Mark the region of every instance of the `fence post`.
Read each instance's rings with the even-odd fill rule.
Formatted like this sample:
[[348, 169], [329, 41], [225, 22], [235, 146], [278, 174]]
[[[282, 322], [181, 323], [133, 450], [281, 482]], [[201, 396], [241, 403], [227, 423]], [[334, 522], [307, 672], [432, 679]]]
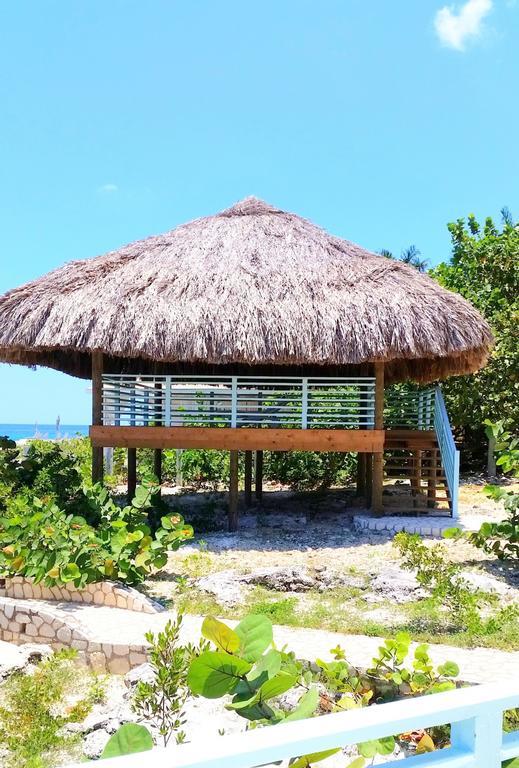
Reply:
[[451, 724], [451, 744], [453, 748], [462, 748], [471, 752], [474, 756], [473, 768], [501, 768], [501, 752], [503, 736], [502, 725], [502, 711], [493, 709], [490, 704], [488, 711], [469, 719]]
[[307, 429], [308, 423], [308, 378], [303, 376], [302, 381], [302, 423], [301, 425], [302, 429]]
[[165, 378], [164, 408], [164, 425], [170, 428], [171, 424], [171, 411], [172, 389], [172, 383], [171, 376], [167, 375]]
[[237, 377], [233, 376], [231, 380], [231, 428], [237, 428]]

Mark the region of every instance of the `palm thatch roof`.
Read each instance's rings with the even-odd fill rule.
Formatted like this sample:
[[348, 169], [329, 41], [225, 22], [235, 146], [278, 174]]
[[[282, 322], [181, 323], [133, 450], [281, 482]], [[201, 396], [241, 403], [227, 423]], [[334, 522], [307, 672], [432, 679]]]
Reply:
[[280, 210], [254, 198], [248, 198], [221, 213], [189, 222], [167, 233], [142, 240], [96, 258], [72, 262], [0, 297], [0, 361], [47, 366], [78, 376], [89, 377], [92, 350], [105, 352], [105, 370], [150, 372], [160, 370], [200, 372], [232, 370], [283, 371], [317, 370], [323, 374], [348, 370], [371, 361], [386, 361], [386, 380], [431, 380], [475, 371], [485, 363], [493, 339], [487, 323], [469, 303], [411, 267], [367, 251], [354, 244], [330, 235], [303, 218]]

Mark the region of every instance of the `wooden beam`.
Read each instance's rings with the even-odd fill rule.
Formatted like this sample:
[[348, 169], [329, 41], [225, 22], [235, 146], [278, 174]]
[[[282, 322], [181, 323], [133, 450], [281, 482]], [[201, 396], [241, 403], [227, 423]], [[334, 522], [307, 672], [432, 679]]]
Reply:
[[365, 452], [382, 451], [384, 442], [384, 430], [274, 429], [239, 428], [175, 427], [131, 427], [109, 426], [92, 426], [89, 434], [93, 444], [99, 446], [154, 448], [211, 448], [223, 450], [291, 450]]
[[252, 451], [245, 451], [244, 462], [244, 499], [246, 507], [250, 507], [252, 502]]
[[258, 502], [261, 503], [263, 499], [263, 450], [256, 450], [255, 473], [255, 495]]
[[[102, 384], [103, 362], [103, 352], [95, 350], [91, 354], [92, 362], [92, 426], [102, 425]], [[103, 482], [104, 467], [103, 454], [103, 446], [97, 446], [92, 440], [92, 483]]]
[[129, 504], [134, 497], [137, 483], [137, 471], [136, 448], [128, 448], [127, 453], [127, 477], [128, 499]]
[[238, 451], [230, 451], [230, 469], [229, 492], [228, 525], [230, 532], [238, 530], [238, 478], [239, 456]]
[[[371, 506], [372, 510], [375, 515], [381, 515], [383, 511], [383, 446], [382, 449], [373, 452], [373, 466], [372, 483]], [[375, 374], [375, 420], [374, 418], [375, 431], [379, 430], [383, 430], [384, 387], [384, 365], [381, 361], [374, 364]]]

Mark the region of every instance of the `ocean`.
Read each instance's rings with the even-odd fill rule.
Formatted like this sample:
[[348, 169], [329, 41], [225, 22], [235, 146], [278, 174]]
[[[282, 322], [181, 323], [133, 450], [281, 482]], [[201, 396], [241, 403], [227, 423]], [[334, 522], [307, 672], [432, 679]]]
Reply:
[[85, 437], [88, 433], [89, 425], [72, 425], [60, 424], [58, 428], [55, 424], [0, 424], [0, 436], [7, 436], [14, 440], [18, 440], [34, 438], [45, 439], [72, 438], [80, 435]]

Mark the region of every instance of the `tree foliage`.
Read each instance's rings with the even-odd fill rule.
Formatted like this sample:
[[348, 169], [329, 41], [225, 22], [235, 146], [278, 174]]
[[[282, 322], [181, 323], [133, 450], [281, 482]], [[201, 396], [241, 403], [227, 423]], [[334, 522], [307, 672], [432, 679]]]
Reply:
[[460, 219], [448, 225], [452, 240], [452, 256], [449, 262], [441, 263], [429, 273], [443, 286], [464, 296], [481, 312], [490, 324], [495, 337], [495, 346], [487, 366], [474, 375], [452, 378], [444, 383], [443, 389], [451, 422], [463, 430], [466, 449], [484, 445], [484, 421], [504, 418], [511, 429], [516, 430], [519, 426], [519, 227], [515, 226], [509, 212], [504, 209], [501, 229], [488, 217], [482, 226], [472, 214], [467, 220]]

